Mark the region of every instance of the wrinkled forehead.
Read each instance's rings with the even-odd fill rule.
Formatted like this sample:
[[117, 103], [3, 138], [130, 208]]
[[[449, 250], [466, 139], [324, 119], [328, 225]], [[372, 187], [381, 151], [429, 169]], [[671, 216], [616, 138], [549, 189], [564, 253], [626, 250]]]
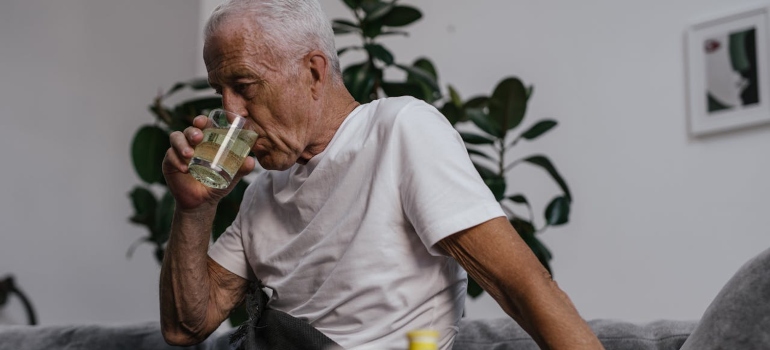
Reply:
[[229, 22], [216, 28], [206, 39], [204, 46], [204, 59], [210, 84], [214, 87], [235, 82], [241, 79], [260, 80], [267, 79], [280, 71], [282, 67], [274, 53], [254, 25], [238, 22]]
[[206, 37], [204, 43], [203, 57], [207, 66], [224, 57], [242, 56], [247, 55], [254, 58], [266, 58], [270, 55], [269, 48], [262, 36], [258, 25], [241, 16], [230, 15], [218, 22], [218, 24]]

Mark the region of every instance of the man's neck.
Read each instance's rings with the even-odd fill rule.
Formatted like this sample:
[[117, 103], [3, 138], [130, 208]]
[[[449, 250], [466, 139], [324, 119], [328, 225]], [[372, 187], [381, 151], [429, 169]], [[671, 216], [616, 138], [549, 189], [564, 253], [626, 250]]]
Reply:
[[305, 164], [314, 156], [324, 151], [333, 138], [339, 128], [347, 117], [354, 109], [360, 105], [350, 94], [341, 82], [332, 86], [331, 97], [324, 105], [324, 110], [320, 118], [322, 119], [321, 128], [315, 137], [316, 142], [308, 146], [296, 163]]

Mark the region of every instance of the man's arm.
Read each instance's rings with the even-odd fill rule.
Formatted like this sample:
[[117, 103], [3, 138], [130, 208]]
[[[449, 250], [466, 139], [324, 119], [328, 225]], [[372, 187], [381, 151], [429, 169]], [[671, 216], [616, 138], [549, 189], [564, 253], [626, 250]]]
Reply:
[[213, 213], [188, 212], [176, 211], [172, 225], [172, 230], [164, 257], [160, 280], [161, 327], [164, 338], [169, 344], [187, 346], [202, 342], [227, 318], [231, 310], [241, 302], [247, 290], [248, 280], [230, 272], [207, 256], [207, 252]]
[[587, 324], [579, 315], [576, 309], [568, 297], [558, 286], [510, 224], [505, 217], [499, 217], [455, 234], [439, 241], [438, 245], [459, 262], [473, 279], [499, 303], [505, 312], [521, 325], [533, 338], [542, 349], [603, 349], [601, 344]]
[[203, 140], [201, 129], [209, 126], [210, 121], [204, 116], [198, 116], [193, 121], [193, 125], [182, 132], [175, 132], [170, 135], [171, 148], [167, 152], [163, 162], [163, 172], [169, 189], [177, 202], [170, 235], [161, 270], [160, 291], [161, 330], [165, 339], [171, 345], [188, 345], [200, 343], [217, 328], [233, 308], [242, 301], [249, 283], [244, 279], [228, 271], [208, 257], [208, 251], [211, 229], [219, 201], [230, 192], [243, 175], [247, 174], [254, 168], [255, 160], [248, 156], [228, 189], [220, 190], [208, 188], [189, 175], [188, 165], [194, 152], [193, 148]]

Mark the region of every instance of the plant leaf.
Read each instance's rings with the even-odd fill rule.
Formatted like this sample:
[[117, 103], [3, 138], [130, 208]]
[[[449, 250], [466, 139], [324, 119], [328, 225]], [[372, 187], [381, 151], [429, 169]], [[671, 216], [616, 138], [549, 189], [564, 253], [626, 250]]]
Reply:
[[474, 166], [485, 183], [490, 190], [494, 195], [497, 201], [503, 200], [506, 187], [506, 183], [504, 178], [490, 169], [480, 164], [474, 163]]
[[553, 165], [551, 161], [546, 157], [541, 155], [534, 155], [523, 160], [527, 162], [538, 166], [546, 170], [557, 183], [560, 187], [564, 194], [566, 199], [571, 202], [572, 200], [571, 194], [568, 187], [566, 183]]
[[552, 273], [549, 262], [552, 258], [552, 256], [550, 252], [535, 235], [536, 230], [530, 222], [516, 218], [510, 221], [512, 225], [535, 255], [543, 266], [551, 273]]
[[449, 102], [447, 102], [440, 108], [440, 112], [444, 115], [451, 124], [454, 125], [461, 120], [462, 115], [460, 109], [453, 104]]
[[494, 160], [494, 159], [487, 154], [483, 152], [473, 149], [467, 149], [469, 155], [476, 155], [485, 158], [485, 159]]
[[499, 128], [497, 124], [491, 122], [488, 114], [484, 113], [483, 109], [477, 108], [470, 108], [465, 110], [467, 118], [471, 121], [478, 127], [486, 133], [496, 137], [501, 138], [505, 136], [505, 131]]
[[157, 205], [157, 200], [150, 190], [141, 186], [136, 186], [129, 195], [131, 199], [134, 210], [134, 214], [130, 219], [131, 222], [144, 225], [149, 227], [154, 220], [155, 213]]
[[507, 199], [508, 199], [515, 203], [524, 205], [527, 209], [529, 214], [530, 220], [532, 220], [534, 216], [533, 213], [532, 208], [530, 204], [525, 196], [521, 194], [516, 194], [512, 196], [508, 196]]
[[464, 109], [475, 108], [488, 108], [489, 98], [485, 96], [476, 96], [465, 102], [463, 106]]
[[161, 168], [162, 162], [166, 152], [170, 148], [169, 135], [162, 129], [156, 126], [144, 126], [137, 131], [133, 139], [132, 146], [132, 159], [135, 171], [142, 180], [147, 183], [161, 183], [163, 176]]
[[357, 46], [350, 46], [346, 47], [340, 48], [337, 52], [338, 57], [339, 56], [346, 52], [350, 50], [359, 50], [363, 49], [363, 47]]
[[362, 8], [366, 14], [364, 21], [369, 22], [377, 21], [381, 19], [390, 13], [394, 7], [394, 3], [389, 3], [378, 1], [370, 1], [364, 0], [361, 4]]
[[235, 219], [239, 210], [241, 202], [245, 191], [248, 186], [248, 182], [241, 180], [230, 193], [219, 202], [213, 224], [212, 231], [212, 236], [214, 240], [218, 239], [221, 235], [232, 223]]
[[154, 225], [153, 235], [151, 236], [151, 240], [158, 245], [163, 245], [168, 241], [172, 222], [175, 205], [175, 201], [169, 190], [167, 190], [160, 202], [157, 208]]
[[370, 103], [372, 91], [376, 78], [376, 73], [371, 68], [368, 62], [352, 65], [346, 68], [343, 72], [343, 81], [353, 97], [360, 103]]
[[381, 21], [378, 20], [374, 21], [365, 21], [361, 23], [362, 34], [367, 38], [375, 38], [380, 35], [381, 35], [383, 26]]
[[175, 107], [172, 113], [172, 121], [169, 127], [172, 131], [181, 131], [192, 124], [192, 120], [199, 115], [207, 115], [212, 110], [218, 108], [222, 108], [222, 99], [218, 96], [212, 96], [208, 97], [196, 98], [182, 102]]
[[352, 10], [355, 10], [359, 8], [361, 4], [361, 0], [343, 0], [346, 5]]
[[419, 84], [424, 91], [425, 101], [431, 104], [442, 96], [438, 87], [438, 78], [436, 70], [432, 62], [426, 58], [418, 58], [411, 66], [428, 74], [436, 84], [426, 81], [421, 77], [409, 72], [407, 75], [407, 82]]
[[494, 140], [488, 138], [483, 136], [462, 132], [460, 132], [460, 134], [465, 143], [477, 145], [486, 144], [493, 144]]
[[167, 125], [170, 121], [170, 116], [174, 113], [168, 109], [157, 104], [152, 105], [148, 106], [148, 110], [157, 118], [157, 120], [161, 121]]
[[450, 101], [458, 108], [462, 108], [463, 104], [459, 94], [456, 90], [452, 85], [447, 85], [450, 97]]
[[191, 89], [196, 90], [212, 89], [208, 81], [208, 78], [196, 78], [189, 81], [188, 80], [188, 85]]
[[195, 78], [188, 81], [182, 82], [178, 82], [174, 85], [165, 93], [164, 97], [166, 97], [181, 89], [185, 87], [189, 87], [194, 90], [198, 90], [209, 89], [211, 88], [208, 82], [208, 78]]
[[545, 215], [546, 222], [548, 225], [555, 226], [561, 225], [566, 223], [569, 221], [570, 207], [570, 201], [564, 196], [560, 196], [553, 199], [546, 208]]
[[483, 179], [489, 179], [498, 178], [500, 177], [498, 173], [481, 164], [474, 163], [474, 166], [481, 177]]
[[517, 218], [510, 220], [510, 221], [515, 230], [524, 238], [525, 234], [530, 236], [536, 232], [534, 225], [530, 222], [519, 218]]
[[486, 179], [484, 181], [488, 187], [495, 197], [496, 201], [501, 201], [504, 197], [505, 192], [506, 188], [506, 184], [505, 179], [498, 177], [494, 178]]
[[393, 64], [394, 60], [392, 53], [380, 44], [365, 44], [364, 47], [370, 55], [374, 57], [383, 62], [384, 64], [389, 65]]
[[527, 199], [526, 198], [526, 197], [521, 194], [517, 194], [512, 196], [506, 197], [510, 200], [516, 203], [523, 204], [529, 204]]
[[482, 294], [484, 293], [484, 291], [472, 277], [468, 276], [467, 295], [474, 299], [478, 297]]
[[386, 95], [391, 97], [402, 96], [412, 96], [423, 100], [423, 90], [419, 85], [411, 83], [402, 83], [386, 82], [382, 82], [381, 87], [383, 91]]
[[548, 131], [557, 125], [557, 122], [552, 120], [544, 120], [537, 123], [532, 127], [523, 133], [522, 133], [521, 137], [528, 140], [532, 140], [540, 136]]
[[161, 264], [162, 264], [165, 251], [164, 250], [162, 246], [156, 246], [154, 253], [155, 256], [157, 261]]
[[335, 35], [341, 34], [354, 33], [360, 33], [361, 29], [353, 22], [346, 20], [339, 19], [332, 21], [332, 28]]
[[429, 85], [431, 89], [436, 90], [440, 90], [435, 78], [430, 72], [426, 71], [419, 67], [412, 67], [399, 64], [394, 64], [394, 66], [405, 71], [409, 75], [414, 79], [421, 81]]
[[409, 33], [405, 31], [395, 30], [387, 30], [389, 31], [384, 31], [378, 34], [379, 36], [394, 35], [400, 35], [408, 37], [409, 35]]
[[408, 25], [418, 20], [422, 17], [422, 13], [417, 9], [413, 7], [409, 6], [396, 6], [388, 13], [383, 18], [383, 24], [387, 26], [394, 27], [399, 27]]
[[518, 126], [523, 119], [526, 111], [527, 101], [527, 94], [525, 86], [519, 79], [514, 77], [502, 80], [496, 87], [489, 101], [489, 115], [493, 123], [497, 123], [502, 130], [509, 130]]

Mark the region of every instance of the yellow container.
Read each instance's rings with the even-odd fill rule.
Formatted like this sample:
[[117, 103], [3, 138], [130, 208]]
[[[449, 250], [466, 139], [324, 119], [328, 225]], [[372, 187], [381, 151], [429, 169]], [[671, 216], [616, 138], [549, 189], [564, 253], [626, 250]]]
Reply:
[[409, 350], [438, 350], [438, 341], [439, 335], [438, 331], [434, 330], [426, 329], [419, 329], [421, 330], [416, 330], [406, 333], [409, 340]]

